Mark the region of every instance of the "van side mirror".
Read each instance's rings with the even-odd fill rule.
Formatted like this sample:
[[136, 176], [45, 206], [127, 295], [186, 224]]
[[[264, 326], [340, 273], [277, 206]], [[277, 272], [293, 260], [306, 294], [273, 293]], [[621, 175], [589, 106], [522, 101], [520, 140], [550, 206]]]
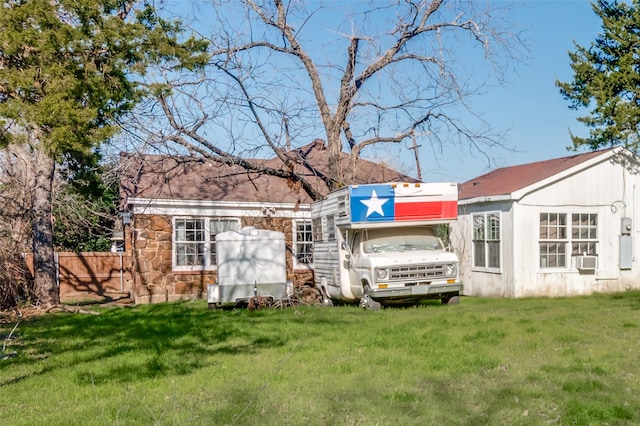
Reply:
[[342, 250], [348, 250], [348, 246], [346, 241], [343, 240], [341, 243], [341, 246]]

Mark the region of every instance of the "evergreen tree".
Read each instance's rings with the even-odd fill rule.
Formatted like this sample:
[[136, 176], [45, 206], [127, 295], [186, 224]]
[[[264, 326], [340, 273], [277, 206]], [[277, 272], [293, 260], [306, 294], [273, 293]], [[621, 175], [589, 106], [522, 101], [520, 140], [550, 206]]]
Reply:
[[621, 145], [637, 152], [639, 148], [640, 102], [640, 1], [636, 0], [626, 3], [614, 1], [599, 0], [593, 4], [593, 10], [602, 20], [602, 32], [588, 48], [575, 44], [575, 51], [569, 53], [574, 76], [571, 82], [556, 82], [563, 97], [569, 101], [571, 109], [589, 108], [589, 114], [577, 119], [589, 128], [589, 137], [571, 135], [574, 151], [583, 145], [595, 150], [603, 147]]
[[81, 163], [94, 155], [98, 146], [117, 132], [117, 118], [131, 110], [145, 95], [141, 82], [149, 67], [159, 63], [172, 65], [175, 69], [199, 67], [204, 61], [207, 44], [195, 38], [184, 38], [181, 24], [160, 18], [155, 8], [147, 3], [138, 6], [134, 0], [8, 0], [3, 3], [0, 21], [0, 140], [2, 144], [21, 143], [30, 148], [34, 171], [28, 182], [33, 189], [31, 218], [36, 292], [43, 306], [59, 303], [59, 296], [55, 282], [53, 215], [53, 185], [57, 165], [75, 161]]

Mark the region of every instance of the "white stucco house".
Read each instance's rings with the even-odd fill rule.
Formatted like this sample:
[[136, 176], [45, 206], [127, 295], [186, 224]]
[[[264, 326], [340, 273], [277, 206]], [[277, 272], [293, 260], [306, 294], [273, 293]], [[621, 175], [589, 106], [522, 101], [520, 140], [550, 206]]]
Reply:
[[618, 147], [603, 150], [494, 170], [460, 185], [457, 221], [452, 228], [452, 242], [460, 258], [464, 295], [488, 297], [566, 296], [640, 289], [640, 170], [640, 159], [628, 150]]

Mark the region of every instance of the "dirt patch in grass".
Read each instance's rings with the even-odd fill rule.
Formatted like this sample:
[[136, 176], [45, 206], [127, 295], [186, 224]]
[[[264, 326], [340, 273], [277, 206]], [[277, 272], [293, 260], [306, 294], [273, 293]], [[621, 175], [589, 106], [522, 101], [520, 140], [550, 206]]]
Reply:
[[0, 310], [0, 324], [8, 324], [15, 323], [24, 319], [27, 318], [39, 316], [46, 314], [46, 310], [41, 307], [30, 306], [30, 307], [15, 308], [8, 310]]

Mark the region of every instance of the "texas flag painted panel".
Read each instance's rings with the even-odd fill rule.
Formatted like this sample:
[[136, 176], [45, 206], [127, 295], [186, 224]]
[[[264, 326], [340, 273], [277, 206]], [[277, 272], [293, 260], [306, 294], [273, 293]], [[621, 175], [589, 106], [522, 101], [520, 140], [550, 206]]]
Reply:
[[351, 212], [351, 222], [358, 222], [416, 221], [421, 220], [448, 220], [457, 218], [457, 185], [448, 183], [424, 184], [403, 184], [378, 184], [350, 186]]

